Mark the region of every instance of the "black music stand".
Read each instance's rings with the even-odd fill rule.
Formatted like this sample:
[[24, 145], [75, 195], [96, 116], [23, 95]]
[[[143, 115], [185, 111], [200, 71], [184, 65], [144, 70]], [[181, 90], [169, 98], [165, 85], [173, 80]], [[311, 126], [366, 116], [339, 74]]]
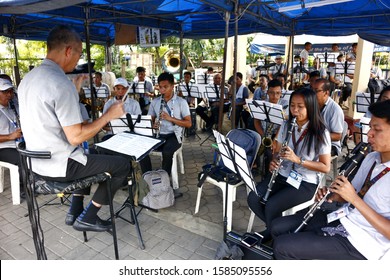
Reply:
[[[209, 107], [211, 108], [210, 103], [210, 101], [215, 102], [220, 100], [220, 96], [219, 95], [216, 91], [215, 88], [210, 85], [207, 85], [205, 88], [204, 98], [208, 100]], [[205, 140], [204, 140], [199, 144], [202, 145], [213, 136], [213, 133], [210, 133]], [[229, 92], [228, 91], [227, 88], [224, 87], [225, 93]], [[220, 90], [220, 86], [216, 86], [218, 87], [218, 90]], [[213, 120], [215, 124], [216, 124], [215, 120]]]
[[228, 188], [230, 180], [239, 178], [244, 181], [246, 185], [260, 197], [261, 196], [257, 193], [256, 184], [248, 163], [245, 150], [231, 141], [227, 138], [215, 130], [214, 135], [217, 141], [222, 160], [225, 166], [233, 172], [231, 173], [226, 173], [226, 187], [225, 204], [224, 229], [223, 240], [238, 244], [250, 255], [256, 257], [253, 259], [272, 259], [273, 254], [272, 249], [261, 244], [262, 237], [246, 233], [243, 237], [248, 236], [258, 239], [256, 243], [253, 247], [249, 247], [241, 242], [243, 238], [238, 234], [231, 231], [227, 233], [227, 218], [228, 192]]
[[356, 100], [355, 105], [356, 103], [356, 108], [357, 112], [361, 113], [365, 113], [368, 111], [368, 107], [373, 103], [377, 102], [378, 99], [380, 94], [373, 94], [369, 93], [357, 92], [356, 95]]
[[282, 105], [278, 104], [274, 104], [266, 101], [254, 100], [251, 101], [253, 102], [247, 102], [248, 107], [253, 118], [272, 123], [279, 125], [283, 124], [284, 118], [284, 113]]
[[343, 85], [345, 85], [346, 75], [349, 74], [353, 75], [355, 71], [355, 62], [350, 62], [346, 61], [344, 62], [336, 62], [335, 65], [335, 74], [338, 75], [342, 75], [343, 79]]
[[[107, 150], [113, 151], [113, 152], [128, 156], [133, 161], [138, 162], [147, 156], [151, 151], [156, 149], [164, 143], [165, 141], [161, 139], [157, 139], [153, 137], [145, 136], [136, 134], [133, 132], [123, 132], [115, 135], [103, 142], [95, 144], [97, 146]], [[131, 185], [128, 184], [129, 195], [122, 205], [115, 213], [116, 216], [136, 226], [140, 248], [144, 250], [145, 246], [142, 237], [137, 217], [145, 206], [141, 205], [141, 209], [136, 213], [134, 205], [134, 198], [132, 186], [135, 182], [135, 175], [134, 168], [132, 168], [132, 172]], [[119, 213], [127, 207], [129, 207], [131, 220], [121, 217]]]
[[138, 134], [146, 136], [153, 136], [153, 132], [151, 115], [131, 115], [130, 119], [126, 114], [126, 117], [120, 117], [122, 118], [112, 120], [109, 125], [111, 128], [113, 134], [115, 134], [123, 132], [129, 132], [130, 131], [135, 133]]
[[[183, 95], [183, 97], [190, 98], [195, 98], [195, 100], [197, 100], [201, 98], [203, 98], [202, 94], [199, 89], [199, 88], [200, 87], [195, 84], [190, 84], [188, 89], [185, 84], [181, 83], [183, 84], [179, 84], [179, 91], [181, 91]], [[195, 123], [191, 126], [194, 127], [194, 135], [199, 138], [200, 141], [201, 137], [196, 133], [196, 112], [194, 112], [195, 108], [190, 108], [191, 118], [191, 120], [195, 120]], [[184, 136], [188, 138], [189, 136], [189, 131], [188, 133], [189, 128], [185, 128], [184, 132]], [[192, 116], [193, 112], [195, 115], [194, 119]], [[197, 102], [196, 101], [195, 106], [196, 107], [197, 106]], [[188, 98], [187, 101], [188, 103]]]
[[[284, 108], [279, 104], [274, 104], [266, 101], [254, 100], [247, 100], [247, 104], [253, 119], [257, 119], [261, 121], [264, 121], [271, 124], [281, 125], [284, 120]], [[272, 152], [268, 151], [264, 153], [261, 162], [260, 171], [263, 178], [266, 174], [266, 161], [272, 156]], [[264, 131], [264, 137], [267, 137], [267, 131]]]

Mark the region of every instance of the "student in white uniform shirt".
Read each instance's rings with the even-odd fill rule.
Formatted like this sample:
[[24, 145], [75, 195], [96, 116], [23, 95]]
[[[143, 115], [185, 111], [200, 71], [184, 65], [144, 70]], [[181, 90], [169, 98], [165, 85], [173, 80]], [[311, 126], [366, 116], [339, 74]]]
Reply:
[[[260, 197], [253, 191], [249, 193], [247, 201], [250, 208], [266, 225], [266, 230], [260, 233], [264, 236], [263, 242], [271, 239], [272, 222], [274, 219], [282, 216], [282, 212], [288, 209], [311, 199], [315, 193], [318, 184], [320, 180], [318, 173], [328, 173], [330, 170], [330, 160], [331, 144], [329, 132], [326, 128], [321, 116], [315, 92], [306, 88], [302, 88], [293, 92], [291, 96], [289, 106], [290, 112], [289, 119], [282, 124], [277, 135], [274, 156], [269, 168], [271, 172], [279, 168], [272, 190], [265, 204], [261, 203], [267, 191], [269, 180], [263, 180], [257, 187], [257, 192]], [[286, 147], [282, 149], [282, 145], [285, 141], [290, 130], [292, 132], [291, 136]], [[293, 117], [296, 117], [296, 127], [291, 129], [291, 124]], [[279, 165], [278, 157], [284, 160]]]
[[[276, 259], [304, 259], [345, 260], [349, 259], [368, 260], [388, 259], [390, 252], [390, 179], [390, 147], [388, 139], [390, 138], [390, 100], [371, 104], [369, 110], [372, 114], [368, 136], [368, 141], [374, 151], [366, 156], [351, 183], [345, 176], [339, 176], [330, 186], [331, 196], [329, 200], [349, 203], [349, 213], [329, 224], [323, 211], [318, 211], [302, 231], [292, 234], [302, 221], [303, 213], [276, 219], [272, 224], [272, 234], [274, 238], [274, 254]], [[317, 199], [321, 199], [325, 194], [325, 189], [320, 189], [317, 194]]]

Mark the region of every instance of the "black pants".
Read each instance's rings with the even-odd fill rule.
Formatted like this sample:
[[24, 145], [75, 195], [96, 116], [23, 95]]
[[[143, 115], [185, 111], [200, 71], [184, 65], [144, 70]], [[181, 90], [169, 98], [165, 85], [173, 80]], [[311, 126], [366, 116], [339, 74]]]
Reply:
[[351, 95], [352, 89], [352, 84], [350, 83], [345, 83], [345, 86], [343, 87], [341, 96], [339, 101], [340, 105], [341, 103], [346, 101]]
[[[171, 176], [171, 172], [173, 160], [173, 155], [177, 149], [178, 150], [181, 146], [181, 145], [178, 141], [175, 134], [168, 134], [166, 135], [160, 134], [160, 139], [165, 139], [165, 143], [161, 146], [157, 150], [162, 152], [162, 169], [166, 171]], [[152, 170], [152, 166], [150, 157], [146, 156], [145, 158], [140, 161], [140, 164], [142, 172], [144, 173]]]
[[250, 192], [247, 199], [249, 207], [261, 220], [265, 222], [268, 231], [272, 231], [271, 225], [273, 220], [282, 216], [282, 212], [292, 207], [300, 204], [311, 199], [316, 191], [317, 185], [303, 181], [302, 181], [298, 190], [287, 183], [285, 177], [278, 175], [274, 184], [266, 205], [260, 203], [260, 198], [263, 197], [267, 190], [270, 177], [264, 179], [261, 183], [257, 185], [257, 192], [262, 196], [260, 197], [253, 191]]
[[[129, 160], [121, 156], [89, 154], [91, 155], [87, 155], [88, 160], [85, 166], [76, 161], [69, 159], [65, 177], [43, 177], [47, 179], [62, 182], [72, 181], [78, 179], [98, 174], [103, 172], [107, 172], [111, 174], [112, 197], [114, 196], [115, 192], [127, 183], [127, 176], [130, 174], [131, 168]], [[98, 187], [92, 198], [93, 201], [99, 204], [108, 205], [109, 203], [106, 182], [101, 182]], [[75, 194], [89, 195], [90, 189], [82, 189], [84, 190], [74, 191]]]
[[[219, 117], [219, 102], [215, 103], [217, 104], [212, 104], [211, 109], [211, 114], [210, 118], [207, 114], [208, 109], [207, 107], [199, 106], [196, 109], [196, 114], [200, 116], [206, 123], [206, 127], [210, 127], [215, 124], [218, 123]], [[230, 108], [230, 104], [224, 104], [223, 109], [223, 113], [224, 113], [228, 112]]]
[[22, 172], [20, 172], [21, 168], [19, 154], [15, 148], [2, 148], [4, 149], [0, 149], [0, 161], [7, 162], [16, 165], [18, 165], [19, 169], [19, 178], [20, 184], [22, 187]]
[[309, 221], [307, 226], [297, 233], [293, 233], [303, 220], [303, 216], [307, 213], [307, 209], [299, 212], [295, 215], [277, 218], [272, 223], [272, 234], [274, 241], [273, 246], [274, 254], [276, 259], [300, 259], [343, 260], [351, 260], [353, 259], [362, 260], [366, 259], [349, 241], [348, 239], [337, 234], [334, 236], [324, 236], [321, 230], [322, 227], [331, 226], [337, 226], [339, 220], [327, 225], [326, 216], [328, 212], [318, 211], [314, 214], [313, 218]]

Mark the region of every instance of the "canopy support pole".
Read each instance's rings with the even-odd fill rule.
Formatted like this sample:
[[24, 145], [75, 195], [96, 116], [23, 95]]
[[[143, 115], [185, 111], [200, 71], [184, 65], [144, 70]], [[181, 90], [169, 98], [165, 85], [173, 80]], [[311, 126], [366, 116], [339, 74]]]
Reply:
[[224, 21], [225, 19], [225, 29], [224, 48], [223, 59], [222, 80], [220, 90], [220, 99], [219, 110], [218, 127], [218, 131], [220, 132], [222, 131], [223, 117], [224, 117], [223, 112], [224, 102], [225, 96], [229, 93], [224, 91], [226, 78], [226, 66], [227, 56], [228, 42], [229, 28], [230, 12], [226, 11], [225, 14]]
[[[92, 121], [96, 121], [97, 117], [98, 112], [96, 110], [96, 95], [95, 97], [96, 92], [94, 89], [92, 73], [91, 57], [90, 46], [90, 40], [89, 19], [89, 15], [90, 11], [89, 7], [85, 7], [84, 9], [85, 15], [85, 19], [84, 24], [85, 28], [86, 46], [87, 59], [89, 76], [90, 87], [91, 97], [91, 104], [92, 108], [91, 109]], [[94, 143], [96, 143], [99, 141], [97, 133], [94, 137]]]

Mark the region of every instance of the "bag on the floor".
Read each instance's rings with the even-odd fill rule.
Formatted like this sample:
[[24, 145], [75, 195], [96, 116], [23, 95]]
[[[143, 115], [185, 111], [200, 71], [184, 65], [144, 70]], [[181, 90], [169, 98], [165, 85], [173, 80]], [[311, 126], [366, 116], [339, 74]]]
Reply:
[[153, 209], [160, 209], [172, 206], [174, 203], [174, 194], [173, 189], [170, 184], [170, 179], [168, 174], [165, 170], [159, 169], [160, 170], [149, 171], [143, 174], [143, 178], [149, 186], [149, 192], [142, 200], [142, 204]]

